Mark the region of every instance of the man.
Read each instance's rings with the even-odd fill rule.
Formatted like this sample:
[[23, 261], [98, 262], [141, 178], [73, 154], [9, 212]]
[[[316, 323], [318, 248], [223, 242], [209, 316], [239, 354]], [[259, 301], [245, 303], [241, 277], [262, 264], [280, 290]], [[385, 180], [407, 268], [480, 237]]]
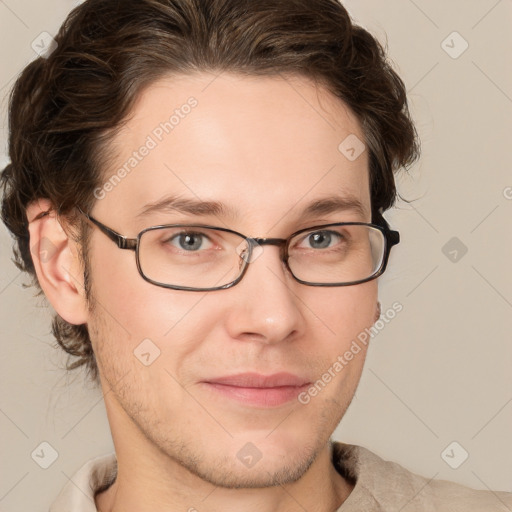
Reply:
[[[89, 0], [74, 10], [58, 34], [54, 51], [30, 64], [17, 81], [11, 101], [10, 164], [3, 172], [3, 220], [18, 240], [18, 264], [32, 274], [57, 313], [52, 326], [57, 340], [72, 357], [69, 368], [82, 366], [101, 385], [116, 453], [89, 461], [58, 496], [50, 511], [152, 512], [256, 510], [260, 511], [511, 510], [512, 494], [477, 491], [446, 481], [429, 481], [360, 447], [330, 441], [358, 386], [368, 342], [353, 343], [380, 317], [377, 282], [399, 237], [381, 216], [393, 204], [396, 193], [393, 172], [414, 162], [418, 155], [416, 135], [408, 110], [403, 83], [386, 62], [383, 50], [368, 32], [352, 24], [345, 9], [334, 0], [122, 0]], [[348, 350], [354, 357], [338, 360]]]

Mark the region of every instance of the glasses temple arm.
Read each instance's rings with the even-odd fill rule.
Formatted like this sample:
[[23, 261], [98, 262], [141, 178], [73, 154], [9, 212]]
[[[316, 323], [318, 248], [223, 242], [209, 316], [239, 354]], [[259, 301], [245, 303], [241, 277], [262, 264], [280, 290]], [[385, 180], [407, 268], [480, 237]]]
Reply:
[[107, 236], [121, 249], [136, 250], [137, 244], [137, 239], [133, 239], [127, 238], [113, 230], [109, 228], [86, 213], [84, 212], [78, 206], [76, 207], [79, 211], [87, 220], [95, 225]]

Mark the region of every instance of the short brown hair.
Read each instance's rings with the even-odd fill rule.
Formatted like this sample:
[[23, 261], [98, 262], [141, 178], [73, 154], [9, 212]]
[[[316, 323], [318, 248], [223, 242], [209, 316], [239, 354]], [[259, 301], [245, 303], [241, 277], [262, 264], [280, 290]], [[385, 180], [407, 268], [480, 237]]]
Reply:
[[[393, 205], [397, 195], [394, 172], [413, 163], [419, 155], [419, 140], [409, 113], [404, 84], [387, 59], [385, 49], [369, 32], [353, 23], [344, 7], [336, 0], [87, 0], [71, 12], [55, 38], [58, 47], [49, 55], [37, 58], [22, 71], [11, 92], [9, 115], [9, 154], [11, 162], [3, 171], [0, 178], [3, 192], [2, 219], [15, 238], [14, 262], [19, 269], [27, 272], [41, 295], [30, 251], [26, 206], [36, 198], [46, 198], [73, 229], [80, 244], [86, 294], [89, 301], [87, 246], [90, 227], [74, 215], [76, 204], [88, 212], [96, 201], [93, 191], [101, 184], [106, 162], [106, 147], [127, 116], [144, 87], [166, 75], [208, 71], [272, 76], [282, 73], [293, 73], [313, 79], [345, 102], [356, 115], [363, 129], [369, 154], [372, 222], [387, 225], [381, 214]], [[98, 384], [98, 370], [86, 325], [70, 325], [56, 313], [51, 327], [57, 342], [69, 355], [67, 370], [85, 365], [88, 375]]]

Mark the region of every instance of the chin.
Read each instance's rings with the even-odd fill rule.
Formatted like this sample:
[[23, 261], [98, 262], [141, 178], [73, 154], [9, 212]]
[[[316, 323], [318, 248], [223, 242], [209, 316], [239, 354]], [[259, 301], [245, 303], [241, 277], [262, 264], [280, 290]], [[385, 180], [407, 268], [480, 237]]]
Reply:
[[[259, 460], [245, 463], [237, 461], [235, 465], [222, 464], [222, 469], [218, 470], [214, 473], [210, 471], [212, 466], [208, 465], [208, 469], [203, 473], [198, 469], [197, 476], [207, 481], [216, 486], [228, 489], [257, 488], [265, 488], [279, 486], [289, 484], [294, 482], [301, 478], [306, 472], [314, 461], [313, 455], [305, 459], [295, 454], [292, 460], [276, 460], [262, 454]], [[212, 467], [220, 467], [216, 463]]]

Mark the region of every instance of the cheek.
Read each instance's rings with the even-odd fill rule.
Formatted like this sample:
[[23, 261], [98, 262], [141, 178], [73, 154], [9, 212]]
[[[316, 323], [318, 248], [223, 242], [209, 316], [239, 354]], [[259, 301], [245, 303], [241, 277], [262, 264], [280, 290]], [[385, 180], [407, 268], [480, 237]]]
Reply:
[[[316, 360], [317, 380], [298, 400], [304, 404], [313, 403], [316, 407], [330, 412], [325, 414], [337, 425], [345, 409], [351, 401], [361, 375], [371, 337], [364, 331], [374, 324], [378, 291], [376, 280], [349, 287], [340, 287], [333, 293], [326, 294], [323, 301], [317, 296], [310, 306], [322, 321], [318, 324], [327, 335], [314, 337], [314, 354], [311, 345], [304, 350], [309, 353], [309, 360]], [[312, 411], [308, 412], [313, 416], [318, 413]]]
[[205, 294], [179, 291], [156, 286], [144, 280], [137, 270], [134, 253], [130, 251], [120, 251], [121, 260], [113, 261], [111, 247], [104, 248], [106, 256], [101, 254], [102, 247], [99, 247], [91, 268], [92, 295], [96, 300], [96, 312], [98, 327], [105, 335], [105, 342], [109, 339], [110, 351], [118, 356], [128, 357], [134, 353], [142, 342], [152, 348], [151, 344], [144, 340], [149, 339], [155, 346], [153, 350], [167, 357], [166, 348], [172, 343], [173, 359], [179, 360], [182, 352], [194, 350], [194, 340], [201, 340], [210, 330], [209, 319], [212, 315], [202, 309], [200, 302]]
[[317, 370], [323, 383], [333, 382], [329, 387], [331, 391], [324, 395], [324, 398], [332, 393], [349, 392], [357, 383], [361, 374], [370, 340], [365, 330], [370, 328], [374, 324], [378, 289], [375, 280], [358, 285], [338, 288], [335, 293], [328, 293], [323, 301], [317, 297], [316, 302], [311, 305], [312, 309], [320, 318], [319, 327], [325, 335], [315, 336], [314, 353], [311, 353], [311, 347], [304, 347], [305, 351], [309, 353], [311, 358], [318, 360]]
[[362, 284], [345, 287], [334, 288], [334, 293], [329, 292], [324, 295], [317, 294], [309, 300], [310, 307], [337, 340], [335, 344], [338, 349], [369, 327], [374, 324], [378, 294], [378, 288], [376, 279]]
[[358, 285], [312, 291], [304, 300], [307, 325], [305, 335], [298, 341], [297, 348], [301, 349], [302, 363], [310, 367], [321, 381], [320, 386], [329, 383], [327, 393], [321, 393], [325, 400], [331, 393], [339, 394], [340, 390], [347, 392], [358, 382], [361, 373], [370, 339], [366, 331], [374, 324], [378, 289], [375, 280]]

